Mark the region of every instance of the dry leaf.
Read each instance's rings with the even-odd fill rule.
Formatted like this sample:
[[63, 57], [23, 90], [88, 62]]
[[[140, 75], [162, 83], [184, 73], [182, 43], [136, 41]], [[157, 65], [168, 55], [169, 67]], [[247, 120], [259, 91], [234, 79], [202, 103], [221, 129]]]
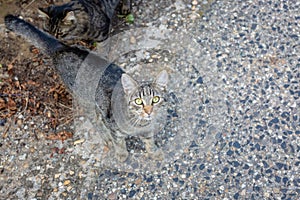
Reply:
[[4, 99], [2, 98], [0, 98], [0, 109], [6, 108], [6, 104]]
[[46, 136], [46, 139], [51, 140], [61, 140], [63, 141], [73, 137], [73, 133], [66, 131], [62, 131], [58, 133], [53, 133], [48, 136]]
[[16, 111], [14, 110], [18, 110], [17, 109], [15, 101], [10, 98], [9, 97], [7, 105], [9, 110]]
[[13, 69], [13, 65], [11, 64], [6, 65], [8, 66], [8, 71], [11, 71]]
[[32, 47], [31, 52], [35, 54], [39, 54], [39, 50], [37, 48], [33, 48]]

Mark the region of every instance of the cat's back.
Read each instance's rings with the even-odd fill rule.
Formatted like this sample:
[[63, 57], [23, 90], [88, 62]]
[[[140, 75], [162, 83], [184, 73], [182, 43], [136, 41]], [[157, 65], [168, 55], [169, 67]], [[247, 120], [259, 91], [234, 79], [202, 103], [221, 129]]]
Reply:
[[[74, 0], [62, 5], [51, 5], [51, 6], [45, 8], [39, 8], [42, 18], [44, 18], [44, 28], [45, 30], [56, 37], [66, 42], [67, 41], [72, 43], [76, 41], [85, 40], [85, 41], [97, 41], [100, 42], [104, 40], [107, 39], [109, 33], [109, 27], [110, 27], [110, 12], [113, 12], [113, 11], [110, 11], [110, 6], [107, 7], [107, 5], [113, 2], [113, 3], [117, 3], [119, 0], [116, 1], [115, 0], [109, 1], [109, 0]], [[109, 13], [106, 13], [106, 11], [110, 11]]]

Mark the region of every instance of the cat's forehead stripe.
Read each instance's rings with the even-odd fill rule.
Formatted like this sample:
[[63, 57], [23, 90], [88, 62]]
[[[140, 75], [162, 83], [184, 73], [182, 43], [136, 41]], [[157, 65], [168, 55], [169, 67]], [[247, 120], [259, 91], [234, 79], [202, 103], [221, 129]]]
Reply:
[[145, 96], [149, 96], [154, 95], [154, 90], [148, 85], [146, 86], [141, 87], [140, 92], [139, 90], [139, 95], [140, 97]]

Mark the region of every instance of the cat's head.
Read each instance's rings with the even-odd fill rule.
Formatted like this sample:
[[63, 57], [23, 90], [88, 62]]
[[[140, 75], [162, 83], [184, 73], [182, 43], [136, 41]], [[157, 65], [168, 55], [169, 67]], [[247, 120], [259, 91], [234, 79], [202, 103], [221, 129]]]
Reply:
[[59, 6], [54, 5], [44, 8], [39, 8], [38, 10], [41, 17], [44, 20], [43, 29], [58, 38], [62, 38], [69, 34], [74, 27], [76, 27], [77, 20], [73, 11], [70, 5], [67, 4]]
[[159, 115], [162, 108], [163, 103], [165, 100], [164, 95], [168, 82], [169, 78], [168, 74], [165, 70], [160, 72], [157, 76], [153, 82], [145, 83], [140, 84], [137, 82], [127, 74], [123, 74], [121, 78], [122, 86], [127, 98], [129, 109], [130, 114], [133, 114], [137, 120], [143, 120], [150, 121]]

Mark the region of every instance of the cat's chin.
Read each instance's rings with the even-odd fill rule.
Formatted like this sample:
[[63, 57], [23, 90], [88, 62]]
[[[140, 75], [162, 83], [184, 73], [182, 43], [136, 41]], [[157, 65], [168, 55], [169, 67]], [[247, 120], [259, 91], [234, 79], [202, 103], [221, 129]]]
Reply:
[[145, 121], [151, 121], [152, 119], [152, 117], [151, 116], [148, 116], [143, 118]]

